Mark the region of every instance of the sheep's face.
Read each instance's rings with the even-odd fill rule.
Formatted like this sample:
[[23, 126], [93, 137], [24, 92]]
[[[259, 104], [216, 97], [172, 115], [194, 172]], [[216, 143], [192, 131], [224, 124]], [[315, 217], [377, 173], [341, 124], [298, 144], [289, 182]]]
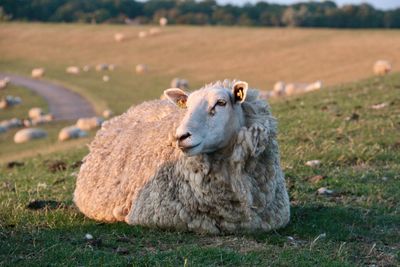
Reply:
[[188, 95], [180, 89], [176, 88], [169, 89], [164, 92], [168, 99], [180, 107], [187, 109], [185, 116], [176, 130], [176, 138], [178, 147], [188, 156], [192, 156], [203, 153], [211, 153], [225, 148], [244, 124], [244, 119], [241, 104], [245, 99], [248, 86], [246, 82], [239, 81], [234, 84], [231, 90], [221, 87], [212, 86], [203, 88]]

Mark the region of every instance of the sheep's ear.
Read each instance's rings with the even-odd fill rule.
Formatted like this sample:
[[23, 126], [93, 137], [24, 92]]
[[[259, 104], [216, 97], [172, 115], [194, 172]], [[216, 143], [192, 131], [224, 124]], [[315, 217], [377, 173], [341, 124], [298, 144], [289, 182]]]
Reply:
[[235, 102], [237, 102], [241, 103], [245, 100], [248, 87], [248, 83], [243, 81], [239, 81], [235, 82], [232, 89], [232, 93], [234, 97]]
[[181, 108], [185, 108], [187, 107], [186, 103], [189, 95], [182, 90], [178, 88], [171, 88], [164, 91], [164, 94], [167, 98], [169, 100], [176, 105]]

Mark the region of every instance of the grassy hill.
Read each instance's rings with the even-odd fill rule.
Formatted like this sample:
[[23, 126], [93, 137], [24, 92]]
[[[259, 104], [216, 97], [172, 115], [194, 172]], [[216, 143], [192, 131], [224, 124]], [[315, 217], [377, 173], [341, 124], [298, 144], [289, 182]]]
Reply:
[[[183, 77], [188, 79], [193, 90], [209, 82], [227, 78], [237, 78], [245, 80], [253, 87], [264, 90], [271, 89], [273, 84], [279, 80], [294, 82], [310, 82], [321, 79], [327, 86], [342, 84], [372, 76], [372, 64], [378, 59], [387, 59], [392, 62], [396, 71], [400, 71], [400, 30], [354, 30], [251, 28], [241, 27], [195, 27], [181, 26], [163, 28], [160, 34], [139, 39], [137, 34], [141, 31], [149, 31], [150, 27], [142, 26], [110, 25], [0, 23], [0, 72], [10, 72], [29, 75], [33, 67], [43, 67], [47, 69], [44, 79], [59, 83], [80, 93], [92, 102], [99, 113], [109, 107], [117, 114], [124, 112], [130, 106], [149, 99], [158, 98], [164, 89], [170, 87], [170, 81], [175, 77]], [[17, 146], [11, 142], [14, 131], [0, 137], [0, 145], [3, 149], [0, 155], [0, 162], [61, 150], [77, 145], [73, 142], [61, 144], [56, 141], [56, 134], [65, 124], [53, 124], [48, 127], [51, 139]], [[83, 66], [88, 64], [92, 67], [90, 71], [75, 75], [65, 74], [65, 68], [71, 65]], [[114, 71], [95, 72], [94, 66], [100, 63], [117, 64]], [[148, 73], [141, 75], [135, 74], [135, 66], [140, 63], [146, 64], [149, 69]], [[124, 33], [128, 39], [124, 42], [116, 43], [113, 35], [118, 32]], [[109, 75], [110, 82], [102, 82], [103, 75]], [[89, 140], [80, 140], [78, 146], [84, 146]], [[18, 108], [13, 110], [17, 113], [8, 115], [13, 118], [18, 115]]]
[[[147, 266], [319, 266], [400, 266], [400, 212], [399, 208], [400, 198], [400, 76], [395, 74], [384, 78], [375, 78], [306, 95], [298, 98], [284, 99], [272, 103], [273, 112], [279, 121], [279, 139], [282, 157], [282, 165], [285, 171], [291, 200], [292, 218], [288, 227], [269, 233], [217, 237], [183, 233], [169, 232], [130, 226], [122, 223], [106, 224], [93, 221], [83, 217], [72, 204], [72, 194], [78, 168], [76, 163], [87, 153], [86, 149], [77, 149], [26, 160], [24, 166], [8, 168], [4, 165], [0, 172], [0, 265], [40, 266], [47, 265], [111, 266], [120, 265]], [[33, 200], [55, 200], [48, 209], [33, 210], [26, 205]], [[316, 189], [326, 187], [335, 191], [331, 196], [316, 195]], [[314, 159], [321, 160], [321, 165], [313, 168], [305, 166], [305, 162]], [[370, 106], [385, 103], [381, 109], [374, 109]], [[85, 234], [92, 234], [93, 240], [85, 240]], [[86, 26], [92, 31], [97, 27]]]
[[[95, 103], [99, 111], [109, 106], [117, 113], [125, 111], [130, 105], [138, 103], [146, 99], [158, 98], [162, 91], [170, 86], [170, 81], [175, 77], [183, 77], [188, 79], [193, 90], [206, 83], [227, 78], [238, 78], [247, 81], [252, 87], [268, 90], [278, 80], [293, 82], [312, 82], [320, 79], [327, 85], [334, 85], [355, 81], [372, 76], [372, 64], [379, 59], [387, 59], [393, 63], [395, 70], [400, 71], [400, 30], [344, 30], [310, 29], [279, 29], [235, 27], [165, 27], [160, 34], [141, 39], [137, 38], [139, 31], [148, 31], [150, 27], [114, 25], [44, 24], [7, 23], [0, 25], [0, 71], [16, 72], [29, 75], [32, 68], [40, 66], [47, 68], [46, 79], [55, 80], [70, 86], [90, 99]], [[95, 65], [101, 63], [112, 63], [117, 65], [115, 72], [101, 72], [91, 71], [77, 75], [66, 75], [65, 68], [71, 65]], [[140, 63], [148, 65], [149, 73], [142, 75], [135, 74], [135, 66]], [[124, 42], [118, 43], [113, 40], [116, 32], [124, 33], [128, 39]], [[101, 78], [105, 74], [110, 76], [110, 82], [104, 83]]]

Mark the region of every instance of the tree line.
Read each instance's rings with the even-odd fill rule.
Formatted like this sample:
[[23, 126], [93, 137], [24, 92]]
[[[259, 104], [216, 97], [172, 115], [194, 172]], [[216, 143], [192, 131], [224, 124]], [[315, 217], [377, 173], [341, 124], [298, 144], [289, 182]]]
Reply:
[[400, 28], [400, 8], [385, 11], [377, 9], [368, 4], [338, 6], [334, 1], [313, 2], [302, 2], [290, 5], [285, 5], [262, 2], [240, 6], [230, 4], [220, 5], [214, 0], [197, 1], [193, 0], [151, 0], [144, 2], [132, 0], [6, 0], [0, 0], [0, 20], [51, 22], [109, 23], [129, 23], [146, 24], [157, 23], [161, 17], [166, 17], [169, 24], [212, 25], [272, 26], [277, 27], [322, 27], [345, 28]]

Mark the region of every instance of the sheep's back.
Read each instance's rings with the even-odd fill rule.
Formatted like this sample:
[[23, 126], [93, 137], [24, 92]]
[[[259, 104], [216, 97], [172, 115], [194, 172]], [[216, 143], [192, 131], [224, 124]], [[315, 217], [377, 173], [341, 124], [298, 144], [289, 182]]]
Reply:
[[[122, 220], [129, 210], [139, 191], [165, 162], [175, 161], [180, 153], [173, 144], [172, 136], [176, 128], [175, 123], [179, 123], [182, 112], [168, 101], [162, 100], [157, 100], [144, 103], [135, 107], [130, 108], [127, 112], [104, 123], [90, 146], [90, 154], [85, 158], [78, 177], [74, 199], [80, 210], [88, 216], [96, 219], [109, 221]], [[117, 209], [121, 216], [114, 213]]]

